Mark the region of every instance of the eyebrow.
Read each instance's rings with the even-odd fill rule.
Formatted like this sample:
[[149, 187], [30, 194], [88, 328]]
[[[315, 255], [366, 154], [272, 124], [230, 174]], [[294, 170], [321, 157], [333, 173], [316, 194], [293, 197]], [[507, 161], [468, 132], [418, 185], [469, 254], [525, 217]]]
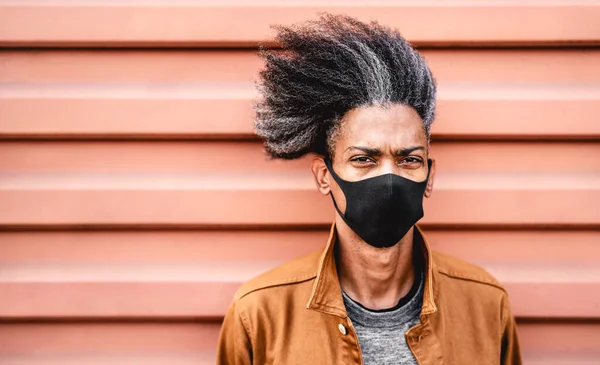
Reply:
[[350, 146], [352, 147], [348, 147], [345, 152], [347, 152], [350, 150], [359, 150], [371, 156], [380, 156], [382, 155], [381, 150], [377, 149], [378, 148], [373, 148], [358, 146]]
[[394, 154], [396, 156], [404, 156], [408, 155], [413, 152], [419, 150], [425, 150], [425, 147], [421, 146], [414, 146], [410, 147], [397, 150]]
[[[372, 148], [360, 146], [352, 146], [347, 148], [345, 152], [347, 152], [350, 150], [359, 150], [371, 156], [382, 156], [382, 151], [376, 148]], [[413, 152], [419, 150], [425, 150], [425, 147], [421, 146], [413, 146], [411, 147], [403, 148], [395, 151], [394, 156], [404, 156], [408, 155]]]

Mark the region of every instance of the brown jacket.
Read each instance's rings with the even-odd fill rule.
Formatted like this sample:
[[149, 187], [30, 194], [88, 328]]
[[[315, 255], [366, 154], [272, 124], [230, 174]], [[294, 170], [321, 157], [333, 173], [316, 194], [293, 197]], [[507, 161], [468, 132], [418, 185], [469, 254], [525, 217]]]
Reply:
[[[238, 290], [225, 318], [218, 345], [217, 364], [230, 365], [255, 364], [316, 365], [337, 364], [350, 365], [363, 363], [358, 340], [352, 324], [346, 313], [336, 269], [333, 247], [336, 241], [334, 225], [326, 248], [280, 266], [246, 283]], [[420, 365], [457, 364], [461, 365], [522, 364], [515, 325], [506, 292], [494, 278], [481, 268], [429, 249], [427, 242], [421, 238], [422, 251], [427, 264], [420, 324], [409, 329], [405, 335], [408, 344]], [[424, 237], [417, 226], [414, 237]]]

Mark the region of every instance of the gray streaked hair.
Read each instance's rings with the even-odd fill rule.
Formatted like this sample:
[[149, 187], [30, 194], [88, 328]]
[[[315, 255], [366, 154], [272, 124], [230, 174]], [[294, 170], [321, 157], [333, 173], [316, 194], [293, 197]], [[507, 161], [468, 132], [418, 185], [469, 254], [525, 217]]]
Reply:
[[261, 48], [259, 53], [265, 62], [265, 67], [260, 73], [258, 88], [262, 96], [261, 100], [255, 104], [255, 133], [263, 139], [267, 153], [273, 158], [290, 159], [298, 158], [308, 153], [315, 153], [331, 156], [341, 120], [348, 111], [358, 107], [376, 105], [402, 104], [412, 107], [421, 118], [428, 139], [435, 114], [436, 84], [431, 72], [422, 56], [396, 31], [374, 22], [364, 23], [344, 15], [325, 14], [314, 20], [291, 26], [277, 26], [276, 40], [281, 45], [280, 49]]

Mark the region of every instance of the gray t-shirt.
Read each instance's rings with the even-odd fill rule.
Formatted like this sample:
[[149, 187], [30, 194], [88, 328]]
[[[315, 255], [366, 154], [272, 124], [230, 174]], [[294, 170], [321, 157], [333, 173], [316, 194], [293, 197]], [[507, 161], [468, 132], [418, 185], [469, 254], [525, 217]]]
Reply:
[[415, 285], [411, 291], [399, 305], [390, 310], [378, 311], [369, 310], [351, 299], [346, 293], [342, 292], [346, 309], [356, 331], [361, 349], [364, 363], [366, 365], [386, 365], [391, 364], [414, 365], [418, 364], [406, 342], [405, 333], [412, 327], [419, 323], [423, 297], [423, 279], [422, 274], [417, 286]]

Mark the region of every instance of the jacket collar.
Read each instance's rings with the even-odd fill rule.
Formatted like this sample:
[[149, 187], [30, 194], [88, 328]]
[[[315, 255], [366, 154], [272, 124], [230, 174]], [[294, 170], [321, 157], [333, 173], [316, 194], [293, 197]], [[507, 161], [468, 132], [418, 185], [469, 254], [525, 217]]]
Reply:
[[[346, 311], [342, 296], [335, 260], [334, 249], [337, 239], [336, 227], [334, 222], [331, 228], [328, 242], [320, 258], [317, 274], [312, 290], [310, 298], [307, 304], [307, 308], [344, 318], [348, 317]], [[420, 245], [424, 260], [426, 264], [424, 289], [421, 315], [428, 315], [436, 312], [437, 308], [434, 300], [433, 283], [433, 267], [429, 244], [428, 244], [420, 227], [415, 224], [415, 238]]]

